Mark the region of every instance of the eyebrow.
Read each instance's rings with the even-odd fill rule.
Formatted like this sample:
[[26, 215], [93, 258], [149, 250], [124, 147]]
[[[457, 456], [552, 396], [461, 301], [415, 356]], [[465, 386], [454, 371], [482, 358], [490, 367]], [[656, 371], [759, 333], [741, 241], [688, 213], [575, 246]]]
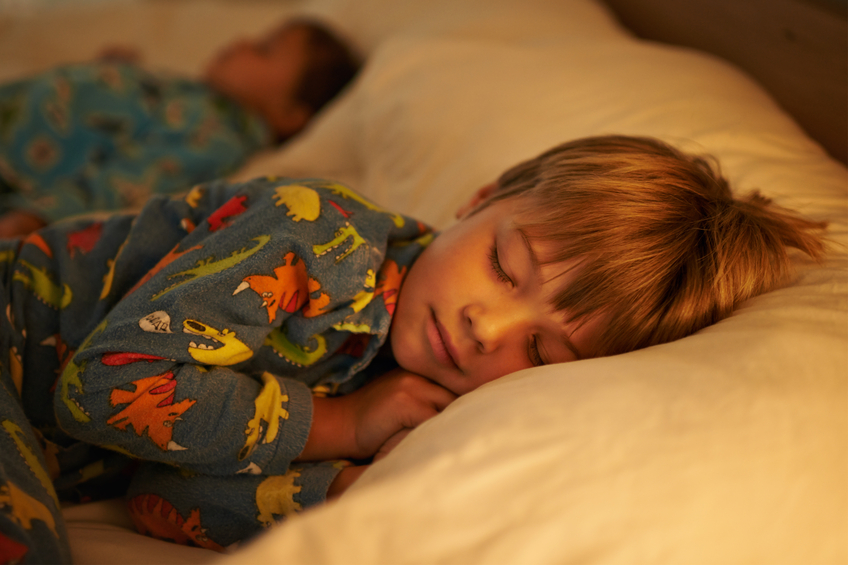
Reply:
[[[519, 233], [530, 258], [537, 279], [539, 279], [541, 275], [541, 264], [530, 242], [530, 240], [526, 232], [518, 226], [514, 229]], [[563, 330], [560, 334], [560, 339], [575, 356], [577, 360], [583, 359], [583, 357], [566, 333]]]

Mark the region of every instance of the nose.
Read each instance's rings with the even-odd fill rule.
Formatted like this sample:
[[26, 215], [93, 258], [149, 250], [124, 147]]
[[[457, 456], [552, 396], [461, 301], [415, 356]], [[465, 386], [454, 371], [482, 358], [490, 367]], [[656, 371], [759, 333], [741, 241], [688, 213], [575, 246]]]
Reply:
[[479, 352], [486, 354], [494, 352], [520, 339], [528, 333], [533, 317], [532, 309], [517, 302], [503, 301], [496, 305], [487, 305], [479, 303], [470, 304], [464, 310], [464, 316], [471, 335], [477, 346]]

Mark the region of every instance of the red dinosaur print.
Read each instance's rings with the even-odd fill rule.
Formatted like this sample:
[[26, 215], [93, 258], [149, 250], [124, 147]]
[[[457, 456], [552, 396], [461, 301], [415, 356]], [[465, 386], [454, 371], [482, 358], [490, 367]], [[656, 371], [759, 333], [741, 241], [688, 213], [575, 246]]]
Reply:
[[201, 527], [199, 508], [192, 509], [187, 520], [166, 500], [155, 494], [144, 494], [133, 497], [128, 503], [130, 514], [137, 529], [141, 534], [172, 541], [178, 544], [196, 546], [217, 551], [223, 552], [224, 548], [206, 536], [206, 530]]
[[284, 256], [283, 264], [274, 269], [274, 276], [258, 275], [251, 275], [244, 278], [242, 282], [233, 293], [234, 295], [249, 288], [258, 294], [263, 301], [261, 305], [267, 309], [269, 323], [274, 322], [278, 310], [283, 310], [290, 313], [297, 312], [309, 299], [309, 289], [307, 279], [307, 274], [304, 262], [291, 251]]
[[341, 206], [331, 200], [328, 200], [329, 204], [333, 206], [335, 208], [341, 213], [343, 217], [347, 219], [348, 217], [349, 219], [353, 212], [349, 212], [341, 208]]
[[121, 366], [141, 361], [146, 361], [150, 362], [167, 359], [166, 358], [148, 354], [128, 352], [113, 352], [103, 354], [101, 358], [101, 363], [108, 366]]
[[88, 253], [92, 250], [99, 240], [102, 234], [103, 222], [96, 222], [78, 231], [69, 233], [67, 241], [67, 249], [71, 257], [74, 257], [77, 250], [84, 254]]
[[173, 262], [183, 255], [192, 251], [202, 248], [200, 245], [194, 246], [184, 251], [177, 251], [179, 244], [169, 252], [146, 274], [126, 293], [125, 298], [135, 291], [159, 272]]
[[48, 257], [52, 258], [53, 256], [52, 250], [46, 242], [39, 233], [35, 232], [26, 237], [23, 243], [25, 245], [30, 244], [34, 245], [44, 252]]
[[234, 196], [228, 201], [209, 216], [208, 220], [209, 224], [209, 231], [216, 231], [228, 227], [231, 223], [231, 219], [247, 210], [243, 203], [247, 200], [247, 196]]
[[382, 294], [385, 306], [390, 315], [393, 315], [395, 309], [400, 288], [407, 271], [407, 267], [403, 267], [399, 270], [397, 263], [389, 259], [380, 272], [380, 277], [375, 292], [375, 297]]
[[20, 543], [0, 533], [0, 564], [5, 565], [10, 565], [22, 562], [24, 556], [28, 553], [29, 549], [26, 545]]
[[178, 403], [173, 403], [175, 390], [177, 383], [172, 372], [134, 380], [135, 392], [115, 388], [110, 395], [110, 403], [114, 407], [120, 404], [130, 404], [120, 412], [109, 419], [106, 423], [124, 431], [130, 423], [139, 437], [146, 431], [149, 438], [163, 451], [186, 449], [172, 441], [173, 427], [175, 421], [197, 401], [186, 398]]

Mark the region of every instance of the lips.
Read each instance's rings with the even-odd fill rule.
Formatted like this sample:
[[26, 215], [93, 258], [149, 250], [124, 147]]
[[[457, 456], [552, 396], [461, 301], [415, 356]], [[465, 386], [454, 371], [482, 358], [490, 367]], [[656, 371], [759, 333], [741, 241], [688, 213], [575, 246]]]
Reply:
[[456, 369], [460, 368], [456, 362], [457, 355], [450, 340], [450, 337], [446, 330], [436, 317], [434, 312], [431, 309], [431, 315], [427, 329], [428, 339], [435, 357], [441, 364]]

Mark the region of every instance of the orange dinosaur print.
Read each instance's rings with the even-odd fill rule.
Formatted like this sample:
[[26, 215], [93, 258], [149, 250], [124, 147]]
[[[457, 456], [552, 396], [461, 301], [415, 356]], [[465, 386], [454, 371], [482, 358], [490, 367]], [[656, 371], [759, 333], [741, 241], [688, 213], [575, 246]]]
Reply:
[[245, 212], [247, 209], [244, 203], [247, 199], [247, 196], [234, 196], [209, 216], [208, 220], [209, 224], [209, 231], [213, 232], [227, 227], [232, 224], [231, 219]]
[[151, 494], [144, 494], [133, 497], [128, 503], [131, 517], [138, 531], [142, 534], [161, 539], [169, 540], [182, 545], [191, 545], [222, 552], [224, 548], [209, 538], [206, 534], [206, 529], [201, 527], [199, 507], [192, 509], [188, 519], [183, 518], [171, 503], [157, 495]]
[[52, 258], [53, 256], [52, 250], [40, 234], [36, 232], [34, 232], [25, 238], [23, 245], [31, 244], [37, 247], [49, 257]]
[[304, 317], [309, 318], [317, 316], [325, 313], [324, 309], [330, 303], [330, 296], [322, 292], [316, 298], [311, 295], [321, 290], [321, 283], [315, 279], [310, 277], [308, 281], [308, 289], [310, 297], [309, 302], [303, 313]]
[[406, 265], [399, 270], [397, 263], [389, 259], [380, 273], [380, 278], [375, 292], [375, 296], [382, 295], [386, 309], [390, 315], [393, 315], [396, 305], [400, 288], [407, 271]]
[[89, 253], [94, 247], [100, 239], [102, 233], [103, 223], [98, 222], [92, 224], [87, 227], [77, 231], [69, 233], [67, 241], [67, 249], [71, 257], [74, 257], [77, 250], [84, 254]]
[[274, 269], [274, 276], [258, 275], [251, 275], [245, 278], [232, 294], [235, 295], [248, 288], [256, 292], [263, 301], [261, 306], [267, 309], [269, 323], [274, 322], [278, 310], [283, 310], [290, 313], [297, 312], [309, 299], [309, 294], [307, 280], [307, 274], [304, 262], [291, 251], [284, 256], [283, 264]]
[[115, 388], [110, 395], [110, 403], [114, 407], [120, 404], [130, 404], [106, 422], [123, 432], [130, 423], [139, 437], [146, 431], [149, 438], [163, 451], [170, 451], [186, 449], [172, 441], [173, 427], [176, 420], [197, 401], [185, 399], [175, 404], [173, 400], [177, 383], [172, 372], [144, 378], [134, 381], [135, 391], [132, 392]]
[[184, 251], [177, 251], [179, 244], [170, 251], [146, 274], [126, 293], [125, 298], [131, 294], [154, 276], [163, 269], [183, 255], [192, 251], [203, 247], [200, 245], [194, 246], [189, 248]]

